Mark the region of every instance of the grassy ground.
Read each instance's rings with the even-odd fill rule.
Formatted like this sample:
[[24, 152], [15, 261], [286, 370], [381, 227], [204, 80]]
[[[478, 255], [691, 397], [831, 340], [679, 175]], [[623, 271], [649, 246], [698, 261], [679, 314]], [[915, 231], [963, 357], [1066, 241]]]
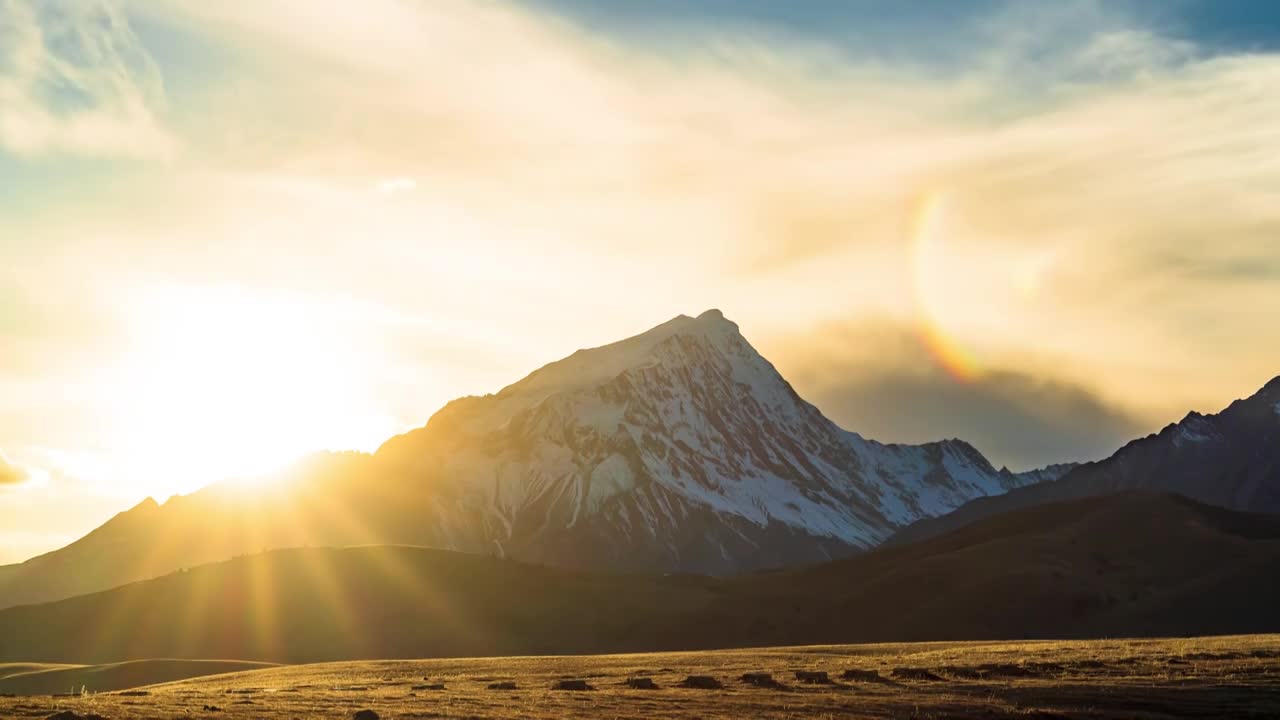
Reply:
[[96, 692], [123, 690], [141, 686], [205, 676], [277, 667], [271, 663], [213, 660], [146, 660], [100, 665], [75, 665], [20, 663], [0, 664], [0, 694], [32, 695], [43, 694], [64, 694], [81, 691]]
[[[1280, 635], [1192, 639], [1047, 642], [889, 644], [602, 656], [493, 658], [460, 660], [376, 661], [290, 666], [193, 679], [123, 693], [102, 693], [73, 698], [28, 697], [0, 698], [0, 717], [43, 718], [59, 709], [113, 718], [349, 718], [357, 709], [373, 709], [383, 718], [609, 718], [613, 719], [670, 718], [1061, 718], [1280, 717]], [[721, 689], [686, 689], [677, 686], [688, 675], [711, 675], [724, 684]], [[806, 685], [794, 680], [796, 670], [826, 671], [834, 681], [831, 685]], [[760, 688], [739, 680], [744, 672], [769, 672], [781, 686]], [[595, 689], [583, 692], [551, 689], [561, 679], [582, 679]], [[659, 689], [630, 689], [625, 682], [638, 677], [652, 678]], [[516, 690], [489, 690], [490, 683], [514, 681]], [[860, 679], [841, 679], [846, 670], [865, 671]]]

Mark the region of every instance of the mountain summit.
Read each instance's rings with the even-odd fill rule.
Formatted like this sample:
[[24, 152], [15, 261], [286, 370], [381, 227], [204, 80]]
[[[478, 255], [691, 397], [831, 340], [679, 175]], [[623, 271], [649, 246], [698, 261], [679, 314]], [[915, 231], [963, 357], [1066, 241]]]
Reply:
[[391, 439], [373, 455], [327, 455], [295, 468], [292, 481], [252, 498], [214, 487], [121, 516], [67, 548], [0, 571], [0, 606], [83, 593], [250, 551], [289, 546], [399, 543], [498, 555], [562, 566], [631, 571], [682, 571], [725, 574], [826, 559], [875, 545], [903, 524], [948, 511], [971, 499], [1057, 476], [1065, 467], [1020, 475], [996, 469], [973, 447], [956, 439], [916, 446], [878, 443], [839, 428], [803, 399], [718, 309], [694, 317], [680, 316], [621, 342], [576, 352], [493, 394], [453, 400], [419, 429]]
[[919, 446], [883, 445], [840, 429], [804, 400], [718, 309], [693, 318], [682, 315], [628, 340], [575, 353], [494, 394], [451, 402], [421, 429], [389, 441], [378, 455], [396, 466], [395, 475], [454, 487], [455, 501], [439, 515], [446, 547], [491, 547], [519, 557], [562, 564], [727, 573], [769, 565], [814, 561], [880, 541], [899, 525], [948, 510], [975, 496], [999, 493], [1023, 483], [1024, 477], [996, 471], [975, 448], [955, 440]]

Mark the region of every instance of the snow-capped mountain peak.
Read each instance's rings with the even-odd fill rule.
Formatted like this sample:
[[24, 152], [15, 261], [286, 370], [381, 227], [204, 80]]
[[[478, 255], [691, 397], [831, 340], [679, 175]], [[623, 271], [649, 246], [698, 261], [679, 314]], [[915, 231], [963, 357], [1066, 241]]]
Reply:
[[[884, 445], [839, 428], [803, 399], [722, 313], [713, 309], [693, 318], [682, 315], [630, 339], [574, 353], [491, 395], [453, 401], [420, 430], [389, 442], [379, 454], [399, 459], [407, 472], [426, 476], [466, 510], [440, 507], [438, 524], [449, 529], [446, 544], [463, 549], [482, 547], [552, 562], [592, 564], [601, 552], [611, 563], [668, 569], [726, 572], [780, 562], [817, 560], [842, 550], [871, 546], [901, 524], [948, 510], [976, 496], [1002, 492], [1030, 479], [994, 469], [975, 448], [957, 440], [918, 446]], [[450, 520], [457, 514], [471, 519], [465, 524]]]
[[819, 561], [874, 545], [903, 523], [947, 511], [968, 499], [1058, 477], [1069, 465], [1020, 474], [994, 469], [977, 449], [957, 439], [915, 446], [879, 443], [838, 427], [803, 399], [722, 313], [712, 310], [695, 317], [681, 316], [622, 342], [576, 352], [491, 395], [456, 399], [423, 427], [390, 440], [376, 453], [319, 454], [293, 467], [267, 492], [244, 494], [243, 488], [214, 485], [192, 494], [140, 505], [67, 547], [18, 566], [0, 567], [0, 606], [63, 598], [268, 548], [310, 545], [408, 544], [507, 556], [549, 564], [619, 571], [688, 571], [722, 574]]

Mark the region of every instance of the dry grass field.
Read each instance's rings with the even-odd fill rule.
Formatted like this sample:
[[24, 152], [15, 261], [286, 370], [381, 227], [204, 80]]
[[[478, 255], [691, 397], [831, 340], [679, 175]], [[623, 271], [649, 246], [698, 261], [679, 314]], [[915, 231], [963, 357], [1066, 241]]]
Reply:
[[[42, 718], [64, 711], [119, 720], [134, 718], [348, 718], [366, 708], [385, 718], [609, 718], [975, 718], [1280, 718], [1280, 635], [1191, 639], [1046, 642], [886, 644], [624, 655], [345, 662], [281, 667], [203, 677], [122, 692], [88, 693], [74, 697], [0, 697], [0, 718]], [[711, 676], [722, 688], [681, 688], [689, 675]], [[826, 672], [831, 682], [809, 684], [796, 680], [796, 671]], [[552, 689], [561, 680], [585, 680], [588, 690]], [[627, 686], [633, 679], [650, 679], [655, 690]], [[746, 683], [745, 673], [767, 673], [773, 678]], [[497, 683], [514, 683], [515, 689], [492, 689]]]
[[34, 695], [41, 694], [66, 694], [80, 688], [97, 692], [131, 689], [140, 686], [204, 676], [275, 667], [272, 663], [239, 661], [197, 660], [141, 660], [99, 665], [50, 664], [32, 663], [0, 663], [0, 694]]

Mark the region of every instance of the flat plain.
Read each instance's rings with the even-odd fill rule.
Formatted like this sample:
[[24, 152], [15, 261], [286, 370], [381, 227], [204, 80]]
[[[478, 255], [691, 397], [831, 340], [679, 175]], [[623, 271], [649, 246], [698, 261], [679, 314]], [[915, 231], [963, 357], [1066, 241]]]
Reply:
[[[0, 698], [0, 718], [44, 718], [61, 711], [121, 720], [135, 718], [350, 718], [358, 710], [372, 710], [382, 718], [610, 718], [1043, 718], [1280, 718], [1280, 635], [1184, 639], [876, 644], [625, 655], [371, 661], [295, 665], [215, 675], [114, 692]], [[561, 681], [585, 681], [586, 690], [554, 689]], [[810, 675], [811, 683], [797, 679], [797, 673], [826, 673], [829, 683]], [[681, 687], [691, 675], [713, 678], [691, 683], [713, 687]]]

